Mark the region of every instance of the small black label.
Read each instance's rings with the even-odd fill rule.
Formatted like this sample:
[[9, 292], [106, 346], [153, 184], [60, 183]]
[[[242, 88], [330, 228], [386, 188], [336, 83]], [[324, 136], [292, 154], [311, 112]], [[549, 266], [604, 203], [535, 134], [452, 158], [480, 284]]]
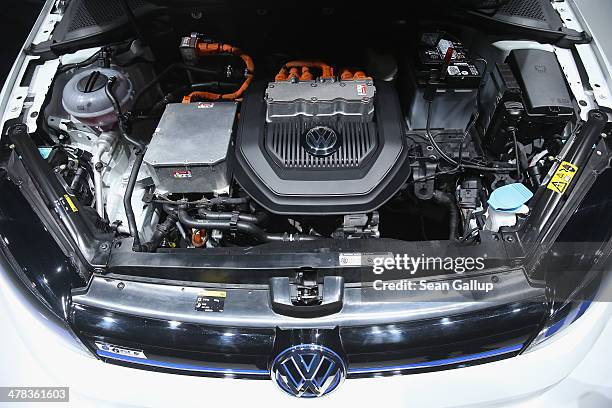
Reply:
[[212, 312], [224, 312], [224, 305], [227, 294], [225, 291], [217, 291], [207, 290], [198, 294], [197, 300], [195, 306], [195, 311]]

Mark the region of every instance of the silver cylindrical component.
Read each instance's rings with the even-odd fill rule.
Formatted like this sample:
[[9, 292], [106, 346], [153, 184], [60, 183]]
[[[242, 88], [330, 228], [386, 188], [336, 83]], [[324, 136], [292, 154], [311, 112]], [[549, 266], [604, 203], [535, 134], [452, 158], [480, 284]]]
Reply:
[[94, 152], [93, 163], [95, 168], [94, 175], [95, 196], [96, 202], [96, 209], [101, 218], [104, 218], [105, 208], [105, 199], [103, 189], [102, 177], [107, 168], [107, 164], [103, 158], [107, 153], [111, 152], [113, 145], [117, 138], [116, 132], [103, 132], [99, 137], [96, 143], [95, 154]]

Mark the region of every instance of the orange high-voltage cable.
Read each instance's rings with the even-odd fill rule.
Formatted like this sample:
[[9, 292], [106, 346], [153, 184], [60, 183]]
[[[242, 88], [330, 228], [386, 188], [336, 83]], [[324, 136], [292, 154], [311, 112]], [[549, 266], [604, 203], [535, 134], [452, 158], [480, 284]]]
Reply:
[[244, 53], [238, 48], [230, 45], [218, 43], [210, 43], [199, 41], [196, 45], [196, 49], [198, 56], [206, 56], [224, 54], [231, 54], [239, 57], [244, 61], [247, 71], [245, 80], [237, 91], [227, 94], [222, 94], [210, 92], [193, 92], [183, 98], [183, 103], [191, 103], [192, 99], [197, 98], [207, 100], [235, 100], [240, 98], [250, 85], [253, 80], [255, 67], [253, 60], [250, 56]]
[[[301, 80], [312, 80], [314, 77], [309, 68], [317, 68], [322, 71], [321, 78], [326, 79], [330, 79], [334, 77], [334, 69], [326, 63], [319, 61], [290, 61], [283, 67], [275, 77], [276, 81], [283, 81], [290, 80], [295, 77]], [[301, 70], [301, 75], [298, 75], [299, 70]]]

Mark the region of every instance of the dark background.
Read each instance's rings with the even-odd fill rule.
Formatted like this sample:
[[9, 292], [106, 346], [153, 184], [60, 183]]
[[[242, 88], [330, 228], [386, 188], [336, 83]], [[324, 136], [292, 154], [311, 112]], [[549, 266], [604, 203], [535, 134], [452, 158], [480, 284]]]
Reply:
[[2, 0], [2, 6], [0, 9], [0, 38], [2, 38], [2, 44], [0, 47], [0, 88], [3, 83], [12, 66], [21, 47], [22, 47], [36, 20], [44, 3], [44, 0]]

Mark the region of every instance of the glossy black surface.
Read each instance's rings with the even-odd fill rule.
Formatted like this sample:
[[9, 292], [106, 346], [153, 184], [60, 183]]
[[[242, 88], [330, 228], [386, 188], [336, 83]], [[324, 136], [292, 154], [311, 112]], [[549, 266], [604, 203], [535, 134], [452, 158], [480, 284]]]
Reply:
[[72, 310], [70, 321], [76, 328], [89, 336], [96, 336], [109, 338], [117, 341], [163, 348], [185, 350], [192, 352], [228, 354], [240, 353], [246, 355], [266, 355], [272, 350], [274, 338], [274, 330], [242, 327], [230, 328], [208, 326], [179, 322], [141, 318], [137, 316], [123, 315], [100, 309], [75, 305]]
[[350, 369], [400, 366], [441, 360], [489, 352], [499, 349], [520, 344], [525, 344], [537, 330], [546, 312], [546, 301], [541, 297], [527, 302], [508, 304], [501, 307], [485, 309], [473, 314], [449, 316], [444, 318], [386, 325], [375, 325], [359, 327], [341, 328], [340, 333], [344, 349], [347, 355]]
[[71, 289], [84, 286], [85, 282], [78, 274], [69, 259], [62, 251], [49, 232], [48, 232], [14, 183], [6, 179], [6, 173], [0, 168], [0, 248], [4, 254], [15, 261], [20, 267], [28, 284], [34, 287], [57, 315], [64, 316], [71, 297]]
[[[181, 249], [152, 254], [146, 253], [136, 253], [131, 250], [131, 240], [116, 242], [111, 252], [107, 270], [110, 274], [128, 276], [153, 278], [180, 281], [256, 284], [267, 283], [269, 278], [290, 276], [303, 268], [315, 268], [323, 275], [342, 275], [347, 283], [368, 281], [372, 279], [372, 266], [356, 267], [347, 267], [339, 263], [339, 253], [398, 254], [418, 254], [423, 256], [458, 257], [480, 257], [483, 253], [487, 254], [485, 264], [487, 269], [507, 266], [510, 262], [507, 255], [512, 254], [522, 255], [522, 249], [519, 243], [502, 240], [495, 234], [484, 233], [483, 243], [477, 246], [467, 246], [454, 242], [443, 241], [409, 242], [384, 238], [373, 240], [326, 240], [307, 242], [274, 243], [250, 247], [209, 248], [205, 251], [189, 249]], [[404, 279], [405, 275], [403, 271], [389, 271], [376, 279]], [[440, 275], [440, 271], [431, 269], [422, 271], [421, 277]]]
[[[254, 328], [238, 327], [233, 328], [208, 326], [172, 321], [142, 318], [79, 305], [72, 307], [70, 322], [93, 351], [97, 352], [96, 341], [106, 342], [113, 345], [143, 350], [149, 359], [168, 363], [221, 368], [235, 370], [267, 370], [268, 360], [274, 346], [275, 330]], [[178, 371], [189, 374], [214, 375], [219, 373], [207, 372], [199, 373], [193, 370], [161, 369], [165, 371]]]
[[608, 169], [599, 175], [594, 184], [589, 191], [558, 237], [557, 242], [580, 242], [601, 243], [609, 241], [612, 236], [612, 200], [612, 191], [610, 187], [612, 184], [612, 170]]
[[[551, 300], [558, 302], [563, 302], [571, 298], [576, 301], [591, 300], [593, 294], [597, 289], [601, 280], [611, 272], [609, 255], [611, 250], [609, 243], [612, 236], [612, 193], [609, 186], [612, 182], [612, 170], [606, 169], [597, 179], [576, 210], [571, 216], [540, 267], [540, 274], [545, 277], [550, 289]], [[606, 297], [603, 301], [612, 301]]]
[[[161, 364], [181, 363], [194, 366], [213, 367], [237, 370], [266, 370], [271, 359], [282, 350], [297, 344], [320, 344], [333, 349], [347, 360], [349, 372], [354, 371], [353, 377], [376, 375], [378, 370], [359, 373], [362, 368], [380, 368], [380, 373], [386, 373], [389, 366], [434, 362], [452, 358], [466, 357], [467, 361], [460, 365], [480, 364], [492, 357], [470, 360], [469, 356], [519, 345], [514, 351], [493, 358], [515, 356], [537, 331], [546, 311], [546, 304], [543, 298], [536, 298], [526, 302], [509, 304], [472, 313], [445, 317], [441, 319], [416, 321], [408, 323], [327, 329], [263, 329], [255, 327], [219, 327], [142, 318], [115, 313], [105, 310], [77, 305], [72, 309], [71, 322], [95, 351], [95, 340], [118, 346], [142, 350], [149, 358]], [[418, 371], [455, 367], [459, 364], [448, 363], [429, 368], [422, 368]], [[173, 369], [195, 375], [216, 375], [217, 373]], [[122, 362], [122, 364], [133, 364], [146, 369], [169, 369], [140, 365], [136, 362]]]

